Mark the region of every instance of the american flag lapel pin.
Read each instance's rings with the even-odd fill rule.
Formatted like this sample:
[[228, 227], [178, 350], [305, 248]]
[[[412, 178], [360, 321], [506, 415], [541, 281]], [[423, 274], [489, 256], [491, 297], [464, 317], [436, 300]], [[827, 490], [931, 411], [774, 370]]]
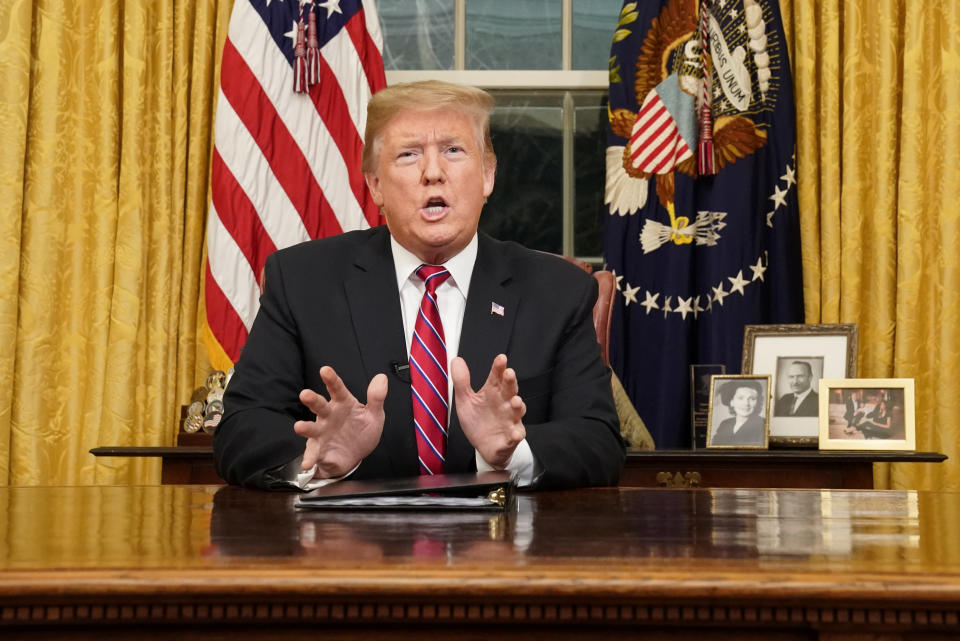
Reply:
[[503, 318], [505, 310], [503, 306], [495, 302], [491, 302], [491, 315], [497, 315]]

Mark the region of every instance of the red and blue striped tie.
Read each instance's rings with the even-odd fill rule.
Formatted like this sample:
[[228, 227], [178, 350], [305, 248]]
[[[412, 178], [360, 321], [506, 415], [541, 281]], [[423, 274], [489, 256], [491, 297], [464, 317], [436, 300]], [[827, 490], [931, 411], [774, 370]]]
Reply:
[[414, 419], [420, 470], [421, 474], [442, 474], [447, 435], [448, 397], [447, 359], [444, 333], [437, 304], [436, 289], [451, 275], [443, 266], [421, 265], [416, 272], [426, 285], [415, 324], [410, 351], [410, 371]]

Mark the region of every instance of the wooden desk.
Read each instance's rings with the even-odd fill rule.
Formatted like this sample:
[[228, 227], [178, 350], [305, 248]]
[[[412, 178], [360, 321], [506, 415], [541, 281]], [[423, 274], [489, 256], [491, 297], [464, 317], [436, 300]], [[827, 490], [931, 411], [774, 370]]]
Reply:
[[214, 463], [212, 446], [208, 445], [189, 446], [144, 446], [138, 447], [112, 446], [92, 448], [89, 452], [95, 456], [144, 457], [161, 457], [161, 484], [221, 484], [225, 482], [217, 474]]
[[712, 487], [873, 489], [873, 464], [898, 462], [937, 463], [946, 460], [946, 456], [937, 452], [823, 451], [811, 449], [736, 450], [666, 450], [629, 452], [620, 486], [647, 487]]
[[[872, 465], [876, 462], [911, 462], [936, 463], [946, 460], [946, 455], [933, 452], [844, 452], [809, 450], [772, 450], [764, 451], [699, 450], [695, 451], [641, 451], [629, 452], [620, 485], [632, 487], [751, 487], [850, 489], [873, 489]], [[223, 482], [214, 469], [211, 446], [181, 446], [174, 447], [101, 447], [90, 450], [95, 456], [158, 456], [162, 458], [161, 482], [165, 484], [217, 484]]]
[[960, 636], [960, 494], [882, 491], [601, 489], [523, 495], [508, 513], [297, 512], [293, 495], [201, 486], [0, 488], [0, 637], [13, 639], [126, 638], [145, 635], [152, 639], [328, 639], [650, 639], [943, 641]]

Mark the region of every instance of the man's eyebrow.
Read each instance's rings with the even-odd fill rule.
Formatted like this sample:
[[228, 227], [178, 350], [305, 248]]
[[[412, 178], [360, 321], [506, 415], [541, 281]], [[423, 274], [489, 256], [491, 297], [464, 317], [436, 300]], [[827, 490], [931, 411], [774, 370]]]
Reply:
[[399, 138], [399, 144], [407, 146], [414, 145], [423, 145], [423, 137], [415, 134], [402, 134]]

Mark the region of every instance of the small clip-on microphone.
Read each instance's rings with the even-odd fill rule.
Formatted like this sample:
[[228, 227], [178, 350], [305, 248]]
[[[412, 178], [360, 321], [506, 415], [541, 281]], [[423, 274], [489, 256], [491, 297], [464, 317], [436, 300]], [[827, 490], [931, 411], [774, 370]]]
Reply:
[[409, 373], [410, 367], [409, 362], [405, 361], [395, 361], [391, 363], [391, 368], [395, 376], [396, 376], [401, 380], [405, 382], [410, 382], [410, 377]]

